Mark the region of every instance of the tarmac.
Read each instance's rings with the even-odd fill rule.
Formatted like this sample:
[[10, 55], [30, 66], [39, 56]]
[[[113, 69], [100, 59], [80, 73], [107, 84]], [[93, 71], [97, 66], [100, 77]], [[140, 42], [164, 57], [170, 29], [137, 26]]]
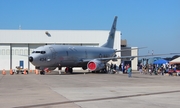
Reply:
[[74, 74], [68, 74], [58, 75], [58, 72], [54, 72], [43, 75], [37, 75], [33, 73], [30, 73], [26, 75], [22, 74], [18, 74], [10, 75], [7, 71], [5, 75], [0, 74], [0, 108], [121, 108], [180, 108], [180, 76], [172, 76], [150, 75], [140, 74], [137, 72], [133, 72], [132, 77], [129, 79], [127, 74], [104, 74], [90, 73], [78, 72]]

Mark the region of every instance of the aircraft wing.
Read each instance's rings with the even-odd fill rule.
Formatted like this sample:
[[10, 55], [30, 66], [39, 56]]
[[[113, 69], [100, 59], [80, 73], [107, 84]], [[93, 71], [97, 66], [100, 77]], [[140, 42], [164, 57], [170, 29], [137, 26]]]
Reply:
[[[117, 59], [133, 59], [137, 57], [147, 57], [160, 56], [171, 55], [175, 55], [180, 54], [180, 53], [169, 53], [167, 54], [159, 54], [147, 55], [133, 56], [129, 56], [115, 57], [101, 58], [93, 58], [98, 60], [100, 61], [103, 61]], [[82, 62], [88, 62], [93, 59], [82, 59]]]

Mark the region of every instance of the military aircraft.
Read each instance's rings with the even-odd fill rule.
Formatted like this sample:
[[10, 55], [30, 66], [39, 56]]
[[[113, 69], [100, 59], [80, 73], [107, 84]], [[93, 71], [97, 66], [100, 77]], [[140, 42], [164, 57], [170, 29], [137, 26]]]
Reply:
[[[120, 59], [125, 58], [132, 59], [136, 57], [142, 57], [140, 56], [130, 56], [116, 57], [116, 52], [124, 51], [122, 50], [117, 50], [113, 49], [114, 43], [114, 38], [116, 30], [117, 16], [115, 16], [110, 32], [108, 37], [107, 42], [100, 47], [81, 46], [63, 45], [47, 45], [41, 46], [35, 49], [29, 57], [29, 61], [36, 67], [34, 68], [41, 70], [41, 73], [45, 74], [45, 70], [53, 70], [57, 68], [58, 67], [68, 67], [70, 73], [74, 72], [73, 71], [73, 67], [82, 67], [83, 70], [87, 69], [91, 71], [98, 71], [105, 68], [107, 62], [114, 59]], [[147, 56], [151, 56], [149, 55], [144, 55]]]

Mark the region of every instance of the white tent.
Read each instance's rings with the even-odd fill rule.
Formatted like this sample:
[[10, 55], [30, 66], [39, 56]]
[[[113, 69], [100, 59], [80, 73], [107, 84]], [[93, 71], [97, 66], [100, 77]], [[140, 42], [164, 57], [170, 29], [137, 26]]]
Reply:
[[171, 61], [170, 60], [170, 64], [180, 64], [180, 57], [179, 57], [175, 59]]

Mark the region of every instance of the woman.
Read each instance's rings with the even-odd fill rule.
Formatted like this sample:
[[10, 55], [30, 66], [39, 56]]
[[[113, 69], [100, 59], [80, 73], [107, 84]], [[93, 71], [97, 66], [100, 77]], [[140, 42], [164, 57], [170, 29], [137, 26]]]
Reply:
[[131, 66], [129, 66], [127, 70], [128, 76], [129, 77], [131, 77], [132, 71]]

